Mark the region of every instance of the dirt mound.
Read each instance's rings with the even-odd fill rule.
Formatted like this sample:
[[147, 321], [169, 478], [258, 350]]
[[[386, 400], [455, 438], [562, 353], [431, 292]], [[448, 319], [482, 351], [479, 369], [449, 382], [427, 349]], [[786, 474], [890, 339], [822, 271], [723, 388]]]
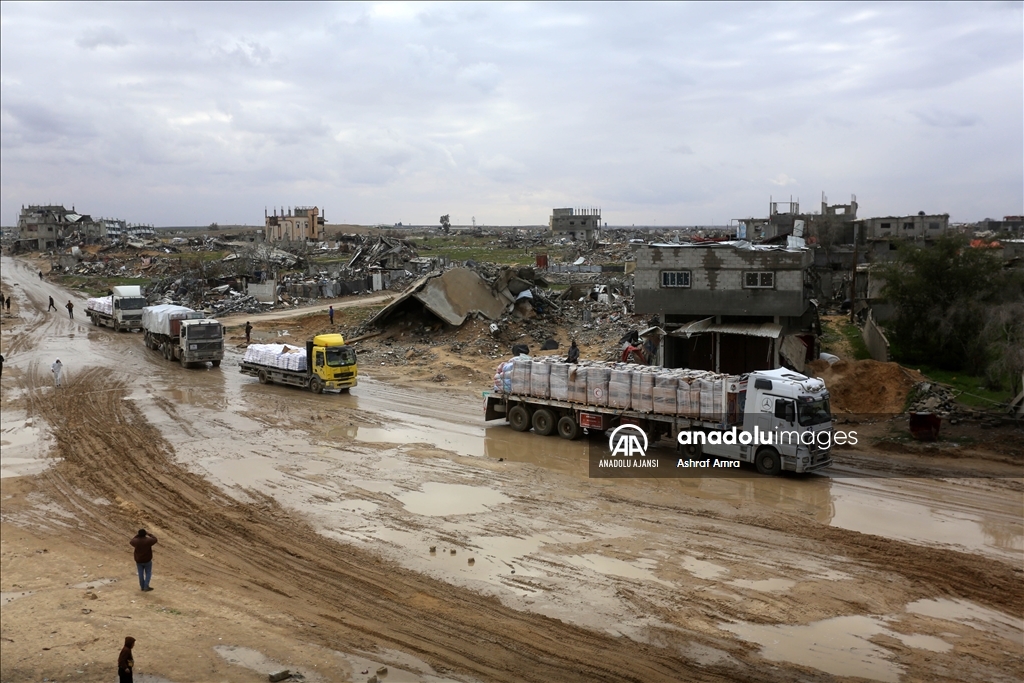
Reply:
[[885, 363], [872, 360], [851, 361], [841, 360], [830, 366], [824, 361], [817, 360], [810, 363], [808, 369], [824, 381], [830, 393], [833, 411], [837, 413], [878, 414], [897, 414], [903, 412], [909, 393], [916, 383], [923, 379], [918, 373], [904, 368], [896, 363]]

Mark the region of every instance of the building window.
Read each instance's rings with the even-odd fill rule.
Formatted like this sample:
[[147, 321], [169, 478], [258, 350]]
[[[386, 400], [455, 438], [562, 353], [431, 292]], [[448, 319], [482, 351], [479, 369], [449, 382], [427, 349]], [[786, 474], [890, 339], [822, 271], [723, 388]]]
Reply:
[[690, 271], [661, 271], [661, 287], [666, 288], [688, 288], [691, 286]]
[[913, 222], [904, 222], [903, 225], [903, 229], [906, 230], [911, 230], [915, 227], [914, 226]]
[[927, 227], [931, 230], [937, 230], [941, 227], [940, 226], [938, 222], [930, 222]]
[[880, 223], [880, 229], [884, 230], [888, 230], [891, 229], [891, 223], [887, 222], [884, 222]]
[[774, 288], [775, 282], [775, 272], [758, 271], [753, 272], [743, 272], [743, 288]]

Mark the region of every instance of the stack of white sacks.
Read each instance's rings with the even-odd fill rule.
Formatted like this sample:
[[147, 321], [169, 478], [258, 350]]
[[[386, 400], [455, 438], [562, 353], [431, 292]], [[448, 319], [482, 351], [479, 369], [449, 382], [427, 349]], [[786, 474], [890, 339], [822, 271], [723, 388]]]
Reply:
[[87, 309], [100, 312], [107, 315], [113, 315], [112, 296], [106, 296], [108, 297], [92, 298], [87, 298]]
[[665, 368], [635, 364], [586, 361], [571, 365], [553, 357], [538, 357], [519, 356], [499, 365], [494, 377], [494, 392], [542, 398], [616, 409], [679, 416], [712, 421], [723, 421], [729, 413], [736, 411], [740, 377], [698, 370]]
[[247, 348], [242, 362], [264, 365], [276, 368], [297, 371], [306, 371], [306, 352], [304, 348], [281, 344], [251, 344]]

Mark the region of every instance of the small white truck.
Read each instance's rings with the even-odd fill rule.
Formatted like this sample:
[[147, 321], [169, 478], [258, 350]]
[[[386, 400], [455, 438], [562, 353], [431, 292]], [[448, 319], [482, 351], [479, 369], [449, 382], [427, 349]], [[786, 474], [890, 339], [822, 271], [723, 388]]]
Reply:
[[144, 343], [148, 348], [160, 351], [166, 359], [172, 361], [177, 360], [186, 368], [194, 364], [204, 364], [209, 361], [213, 367], [219, 367], [223, 358], [223, 327], [217, 320], [207, 319], [204, 314], [184, 306], [166, 305], [146, 306], [142, 313], [142, 324], [144, 332]]
[[637, 426], [654, 442], [663, 437], [671, 438], [684, 458], [699, 459], [704, 455], [753, 463], [761, 474], [775, 475], [782, 471], [809, 472], [832, 465], [833, 432], [828, 393], [823, 382], [787, 369], [759, 371], [739, 376], [620, 363], [597, 363], [582, 365], [541, 361], [522, 356], [502, 365], [495, 376], [494, 391], [485, 393], [485, 421], [505, 419], [513, 429], [575, 439], [585, 430], [607, 431], [626, 424]]
[[95, 326], [108, 325], [116, 331], [142, 329], [142, 312], [147, 303], [140, 286], [116, 286], [111, 288], [112, 294], [108, 296], [88, 299], [86, 313]]

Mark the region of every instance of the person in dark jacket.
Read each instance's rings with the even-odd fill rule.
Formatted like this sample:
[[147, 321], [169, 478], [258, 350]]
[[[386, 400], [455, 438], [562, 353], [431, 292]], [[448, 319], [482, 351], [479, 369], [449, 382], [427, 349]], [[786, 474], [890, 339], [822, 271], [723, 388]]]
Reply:
[[52, 296], [50, 296], [49, 299], [49, 303], [47, 311], [48, 312], [51, 310], [57, 311], [54, 300]]
[[250, 344], [251, 334], [253, 327], [248, 320], [245, 326], [245, 330], [246, 344]]
[[567, 361], [568, 363], [573, 364], [578, 363], [579, 359], [580, 352], [576, 342], [576, 340], [572, 340], [570, 348], [568, 352]]
[[65, 307], [66, 307], [69, 313], [69, 316], [72, 321], [74, 319], [73, 314], [74, 306], [71, 300], [68, 300], [68, 301]]
[[141, 591], [150, 591], [153, 589], [149, 585], [151, 579], [152, 573], [153, 545], [157, 544], [157, 538], [144, 529], [140, 529], [135, 537], [130, 540], [130, 544], [134, 549], [134, 558], [136, 562]]
[[119, 683], [133, 683], [133, 669], [134, 663], [132, 651], [135, 641], [134, 637], [128, 636], [125, 640], [124, 646], [120, 652], [118, 657], [117, 664]]

